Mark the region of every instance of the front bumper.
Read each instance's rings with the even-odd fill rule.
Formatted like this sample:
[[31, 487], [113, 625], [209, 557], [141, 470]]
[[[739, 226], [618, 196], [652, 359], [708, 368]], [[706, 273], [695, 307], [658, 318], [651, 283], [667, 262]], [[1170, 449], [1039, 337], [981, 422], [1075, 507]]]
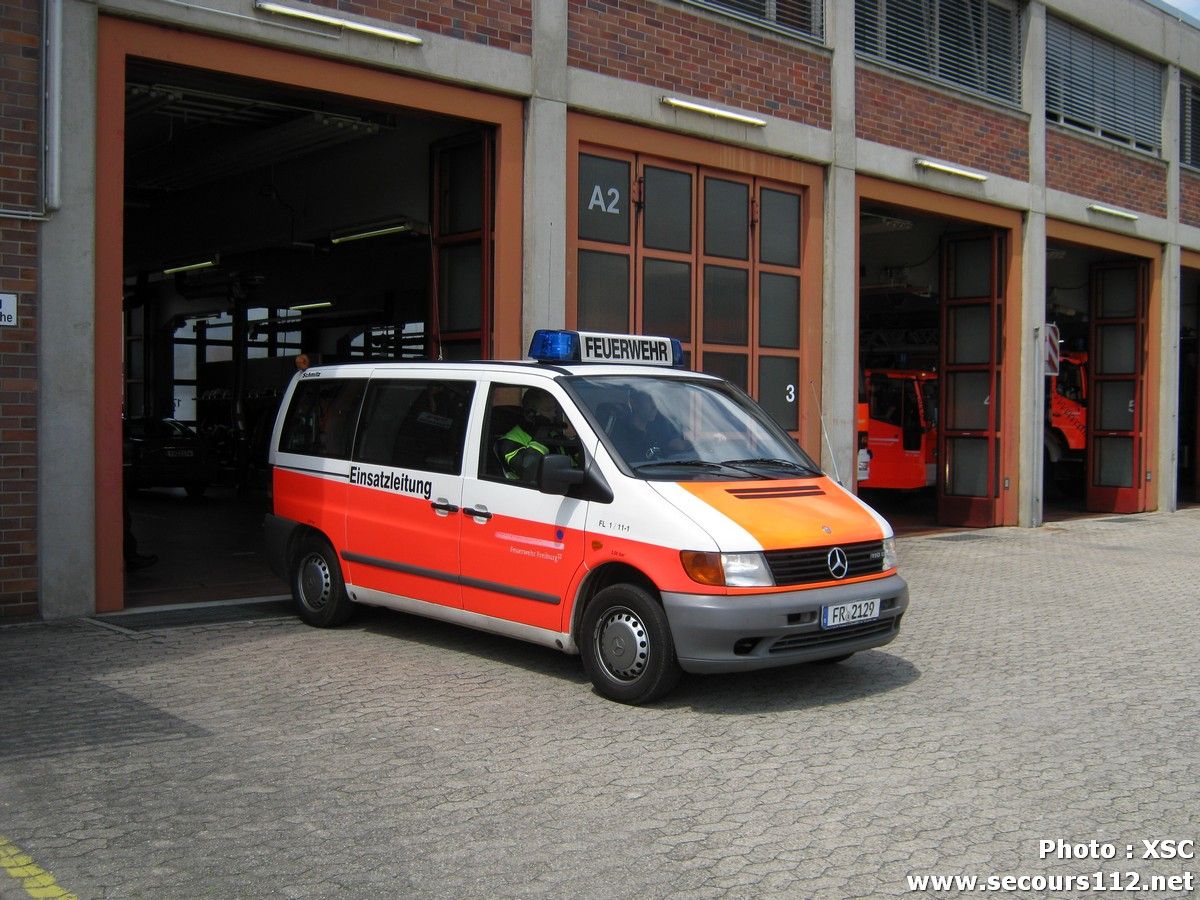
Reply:
[[[901, 617], [908, 606], [908, 588], [903, 578], [894, 574], [884, 578], [829, 587], [764, 594], [726, 596], [668, 593], [662, 595], [680, 666], [687, 672], [700, 673], [741, 671], [789, 665], [828, 658], [885, 645], [898, 635]], [[880, 598], [880, 617], [875, 621], [833, 629], [821, 629], [821, 606], [874, 598]]]

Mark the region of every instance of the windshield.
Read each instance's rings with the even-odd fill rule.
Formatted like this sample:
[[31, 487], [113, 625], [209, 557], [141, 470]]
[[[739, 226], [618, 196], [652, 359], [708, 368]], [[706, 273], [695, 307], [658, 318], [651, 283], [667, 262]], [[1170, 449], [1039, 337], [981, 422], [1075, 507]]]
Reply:
[[781, 428], [745, 394], [722, 381], [626, 375], [575, 376], [566, 380], [569, 389], [589, 415], [615, 457], [635, 476], [655, 480], [689, 480], [789, 478], [808, 477], [820, 474], [819, 468]]

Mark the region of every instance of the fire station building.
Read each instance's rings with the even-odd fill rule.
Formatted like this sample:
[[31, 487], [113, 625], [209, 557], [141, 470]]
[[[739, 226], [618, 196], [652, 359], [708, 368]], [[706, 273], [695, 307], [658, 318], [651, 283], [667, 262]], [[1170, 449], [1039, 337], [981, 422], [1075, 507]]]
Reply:
[[[208, 572], [193, 597], [275, 594], [253, 544], [270, 496], [265, 454], [276, 405], [302, 354], [314, 363], [370, 359], [520, 357], [538, 327], [667, 335], [683, 341], [688, 366], [737, 382], [846, 486], [873, 485], [871, 503], [925, 516], [930, 527], [1037, 526], [1051, 516], [1170, 511], [1199, 499], [1197, 334], [1200, 291], [1200, 22], [1156, 0], [311, 0], [5, 0], [0, 26], [0, 618], [84, 616], [184, 595], [181, 572]], [[915, 483], [883, 484], [886, 446], [916, 459]], [[125, 563], [129, 530], [158, 563], [136, 571]]]

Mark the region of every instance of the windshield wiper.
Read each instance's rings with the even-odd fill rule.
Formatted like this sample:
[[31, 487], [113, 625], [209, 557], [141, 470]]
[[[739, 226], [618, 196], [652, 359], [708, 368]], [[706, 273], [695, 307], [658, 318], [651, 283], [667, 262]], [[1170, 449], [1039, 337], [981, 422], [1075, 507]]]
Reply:
[[819, 470], [793, 461], [780, 458], [748, 458], [744, 459], [725, 460], [722, 464], [729, 466], [753, 466], [773, 468], [784, 468], [814, 476], [822, 474]]
[[716, 470], [721, 469], [727, 469], [744, 474], [745, 470], [724, 463], [692, 459], [690, 460], [658, 460], [648, 461], [631, 465], [632, 470], [639, 471], [652, 468], [667, 467], [690, 467]]

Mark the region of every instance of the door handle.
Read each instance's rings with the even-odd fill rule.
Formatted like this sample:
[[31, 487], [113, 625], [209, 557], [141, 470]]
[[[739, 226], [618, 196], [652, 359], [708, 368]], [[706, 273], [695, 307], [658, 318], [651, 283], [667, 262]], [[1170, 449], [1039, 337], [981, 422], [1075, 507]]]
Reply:
[[492, 513], [484, 507], [478, 505], [473, 508], [463, 508], [462, 513], [478, 520], [487, 521], [492, 517]]
[[439, 514], [450, 514], [458, 511], [459, 507], [441, 498], [430, 503], [432, 509]]

